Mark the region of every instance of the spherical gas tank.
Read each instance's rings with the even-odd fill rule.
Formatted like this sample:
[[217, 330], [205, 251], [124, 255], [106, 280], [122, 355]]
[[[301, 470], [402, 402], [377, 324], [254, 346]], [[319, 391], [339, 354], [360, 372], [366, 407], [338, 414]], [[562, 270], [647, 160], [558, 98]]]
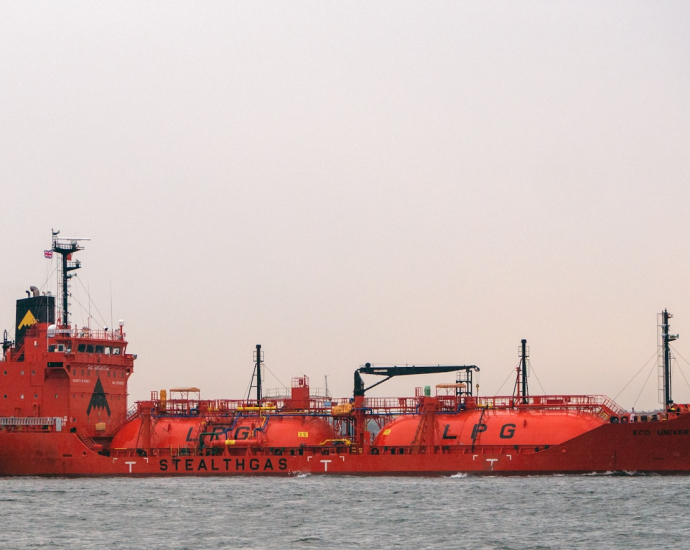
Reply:
[[[200, 418], [178, 417], [161, 417], [156, 419], [151, 419], [151, 436], [150, 447], [155, 448], [186, 448], [198, 446], [199, 435], [206, 423]], [[136, 418], [121, 428], [114, 437], [111, 444], [111, 449], [127, 449], [140, 448], [144, 446], [140, 438], [142, 418]]]
[[[598, 427], [606, 422], [592, 413], [581, 411], [530, 410], [488, 409], [482, 414], [481, 410], [466, 411], [455, 414], [435, 414], [434, 441], [436, 445], [490, 445], [557, 445]], [[374, 446], [409, 446], [413, 444], [421, 418], [420, 414], [399, 417], [385, 426], [374, 440]]]

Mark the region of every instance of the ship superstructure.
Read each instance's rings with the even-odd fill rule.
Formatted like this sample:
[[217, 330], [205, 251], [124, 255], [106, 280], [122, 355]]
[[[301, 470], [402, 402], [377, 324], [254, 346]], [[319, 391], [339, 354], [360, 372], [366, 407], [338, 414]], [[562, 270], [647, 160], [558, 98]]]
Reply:
[[59, 269], [62, 291], [62, 307], [58, 310], [56, 306], [56, 298], [48, 293], [41, 294], [35, 285], [27, 291], [28, 297], [17, 300], [16, 309], [15, 340], [11, 342], [5, 330], [3, 341], [3, 360], [0, 364], [2, 387], [0, 391], [0, 421], [7, 425], [43, 425], [56, 426], [76, 434], [86, 440], [108, 441], [125, 420], [127, 409], [127, 383], [132, 373], [135, 356], [128, 353], [123, 321], [116, 329], [81, 327], [69, 322], [69, 286], [70, 272], [80, 268], [80, 262], [72, 259], [72, 255], [83, 249], [78, 240], [60, 239], [56, 231], [49, 253], [60, 255]]

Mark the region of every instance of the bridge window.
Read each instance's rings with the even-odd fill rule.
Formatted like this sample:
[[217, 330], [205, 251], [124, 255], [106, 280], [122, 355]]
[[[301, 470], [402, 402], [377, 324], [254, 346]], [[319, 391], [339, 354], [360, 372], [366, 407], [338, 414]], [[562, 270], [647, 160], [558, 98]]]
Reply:
[[121, 353], [121, 348], [119, 347], [113, 347], [112, 350], [112, 354], [115, 355], [120, 355]]
[[104, 349], [104, 353], [107, 355], [109, 355], [111, 351], [111, 348], [106, 346]]
[[78, 344], [77, 352], [84, 352], [86, 349], [86, 345], [84, 344]]
[[96, 345], [95, 349], [96, 353], [104, 353], [105, 347], [102, 345]]
[[86, 352], [89, 353], [93, 353], [94, 351], [94, 346], [90, 344], [88, 346], [87, 344]]

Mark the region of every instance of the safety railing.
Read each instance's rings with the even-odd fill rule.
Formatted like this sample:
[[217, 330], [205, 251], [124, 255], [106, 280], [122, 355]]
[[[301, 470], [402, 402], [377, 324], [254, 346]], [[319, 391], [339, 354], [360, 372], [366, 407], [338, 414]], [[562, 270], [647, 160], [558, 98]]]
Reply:
[[[613, 417], [620, 417], [628, 414], [625, 410], [608, 397], [601, 395], [548, 395], [523, 397], [515, 396], [476, 397], [470, 396], [437, 396], [430, 398], [436, 400], [436, 412], [456, 413], [465, 410], [486, 408], [490, 409], [575, 410], [586, 411], [600, 416], [607, 421]], [[196, 416], [229, 416], [238, 412], [249, 414], [265, 411], [269, 413], [329, 415], [334, 407], [352, 402], [347, 398], [328, 398], [311, 396], [300, 410], [294, 410], [295, 404], [287, 398], [271, 398], [263, 399], [259, 408], [254, 400], [204, 400], [182, 399], [154, 400], [153, 415]], [[412, 414], [419, 412], [420, 406], [429, 397], [366, 397], [363, 403], [364, 413], [371, 415], [387, 415]]]
[[136, 403], [128, 409], [126, 413], [121, 413], [111, 425], [109, 429], [109, 433], [115, 433], [126, 424], [135, 418], [138, 414], [139, 410], [139, 406]]
[[13, 431], [62, 431], [63, 423], [63, 418], [59, 417], [0, 417], [0, 428]]

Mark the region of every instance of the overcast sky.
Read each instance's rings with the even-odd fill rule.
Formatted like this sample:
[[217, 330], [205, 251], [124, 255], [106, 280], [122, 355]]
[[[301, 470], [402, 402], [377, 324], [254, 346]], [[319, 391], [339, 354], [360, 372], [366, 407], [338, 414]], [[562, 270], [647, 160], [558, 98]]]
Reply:
[[[671, 310], [676, 353], [690, 360], [690, 4], [686, 2], [214, 2], [0, 2], [0, 227], [4, 239], [0, 265], [0, 329], [14, 330], [14, 303], [31, 284], [56, 290], [51, 261], [42, 258], [54, 227], [67, 237], [88, 237], [72, 302], [77, 323], [97, 326], [124, 318], [131, 351], [138, 354], [129, 395], [146, 399], [149, 391], [184, 385], [199, 385], [203, 397], [242, 398], [250, 381], [254, 346], [262, 343], [267, 367], [283, 383], [302, 373], [340, 397], [352, 394], [352, 373], [360, 364], [475, 364], [481, 367], [480, 394], [511, 394], [520, 340], [526, 338], [531, 350], [531, 392], [617, 394], [643, 369], [617, 399], [623, 407], [652, 408], [657, 405], [657, 373], [649, 362], [657, 347], [657, 312]], [[453, 375], [389, 381], [371, 395], [412, 395], [415, 386], [453, 381]], [[674, 400], [690, 402], [690, 366], [679, 357], [674, 379]], [[76, 301], [88, 305], [87, 289], [93, 298], [92, 321]], [[269, 373], [268, 387], [280, 385]]]

